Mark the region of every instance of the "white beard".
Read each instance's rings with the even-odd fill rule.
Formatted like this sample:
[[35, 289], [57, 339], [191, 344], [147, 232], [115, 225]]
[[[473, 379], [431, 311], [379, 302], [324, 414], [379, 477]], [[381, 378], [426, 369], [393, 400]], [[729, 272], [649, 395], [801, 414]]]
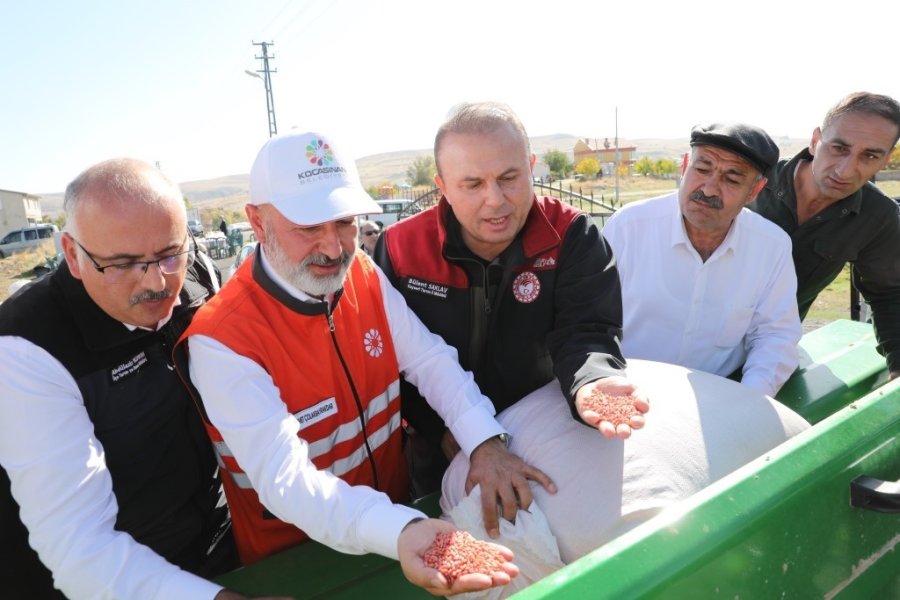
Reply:
[[310, 266], [323, 260], [328, 261], [323, 255], [309, 255], [299, 264], [292, 261], [277, 242], [271, 231], [266, 231], [267, 242], [264, 248], [269, 263], [278, 274], [296, 288], [311, 296], [323, 298], [337, 292], [342, 288], [350, 265], [355, 256], [342, 251], [340, 258], [341, 266], [339, 272], [328, 276], [319, 276], [311, 273]]

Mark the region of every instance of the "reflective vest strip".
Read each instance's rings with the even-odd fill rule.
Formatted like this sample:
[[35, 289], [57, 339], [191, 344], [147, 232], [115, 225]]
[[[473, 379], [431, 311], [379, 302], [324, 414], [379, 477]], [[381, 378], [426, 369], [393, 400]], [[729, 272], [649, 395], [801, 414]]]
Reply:
[[249, 478], [245, 473], [241, 472], [236, 473], [228, 471], [228, 474], [239, 488], [248, 490], [253, 489]]
[[[361, 433], [363, 427], [357, 418], [340, 426], [328, 436], [308, 444], [309, 460], [327, 454], [338, 443], [352, 439]], [[242, 489], [252, 489], [249, 479], [245, 473], [228, 468], [223, 457], [234, 458], [233, 453], [224, 441], [214, 441], [213, 445], [219, 466], [230, 475], [237, 486]], [[387, 409], [391, 400], [399, 395], [400, 380], [396, 378], [385, 391], [370, 400], [364, 413], [367, 423], [374, 416]], [[367, 454], [364, 446], [360, 446], [352, 454], [336, 461], [322, 470], [329, 471], [338, 476], [348, 473], [365, 461]], [[373, 450], [385, 443], [400, 426], [401, 418], [398, 410], [386, 424], [368, 436], [369, 447]]]
[[[318, 440], [309, 442], [309, 455], [311, 460], [330, 452], [335, 445], [356, 438], [362, 431], [362, 426], [358, 418], [341, 425], [327, 436]], [[399, 378], [389, 385], [385, 391], [370, 400], [364, 413], [366, 422], [370, 422], [375, 415], [387, 409], [391, 400], [399, 395]]]
[[[344, 458], [336, 460], [331, 466], [324, 469], [339, 477], [344, 475], [351, 471], [367, 460], [367, 453], [365, 447], [360, 447], [350, 455]], [[399, 430], [401, 419], [399, 411], [392, 416], [389, 422], [368, 436], [369, 445], [372, 450], [382, 445], [388, 441], [394, 431]]]

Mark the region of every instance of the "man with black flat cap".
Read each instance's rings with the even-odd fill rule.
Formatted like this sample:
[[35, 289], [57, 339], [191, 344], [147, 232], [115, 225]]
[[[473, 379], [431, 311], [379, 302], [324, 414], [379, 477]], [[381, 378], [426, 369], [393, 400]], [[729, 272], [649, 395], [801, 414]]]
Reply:
[[766, 184], [764, 173], [778, 161], [779, 149], [763, 130], [746, 124], [718, 123], [691, 129], [691, 154], [678, 192], [629, 204], [618, 211], [607, 223], [602, 232], [614, 250], [622, 284], [624, 316], [623, 350], [626, 357], [663, 361], [726, 376], [741, 368], [741, 383], [773, 396], [798, 365], [797, 343], [802, 333], [795, 297], [797, 284], [792, 260], [790, 239], [781, 229], [745, 208]]

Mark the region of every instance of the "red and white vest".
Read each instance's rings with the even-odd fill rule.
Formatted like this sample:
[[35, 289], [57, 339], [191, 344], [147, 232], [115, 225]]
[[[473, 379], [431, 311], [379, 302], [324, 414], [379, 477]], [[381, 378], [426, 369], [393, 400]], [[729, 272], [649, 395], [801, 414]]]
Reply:
[[[358, 252], [330, 316], [323, 304], [304, 303], [286, 294], [265, 275], [258, 257], [244, 265], [221, 291], [197, 313], [185, 337], [196, 334], [209, 336], [262, 366], [271, 376], [287, 408], [300, 422], [299, 437], [309, 445], [309, 457], [318, 469], [329, 471], [352, 485], [367, 485], [386, 493], [395, 503], [409, 500], [408, 474], [401, 446], [399, 371], [377, 274], [370, 260]], [[234, 532], [242, 562], [247, 564], [308, 539], [301, 530], [272, 516], [265, 508], [216, 428], [205, 418], [206, 427], [215, 446], [232, 515]]]

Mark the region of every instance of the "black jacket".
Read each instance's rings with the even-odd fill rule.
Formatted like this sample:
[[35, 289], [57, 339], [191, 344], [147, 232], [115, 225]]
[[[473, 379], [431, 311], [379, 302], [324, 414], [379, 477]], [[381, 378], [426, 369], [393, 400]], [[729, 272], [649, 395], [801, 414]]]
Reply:
[[890, 371], [900, 370], [900, 212], [896, 203], [871, 183], [866, 183], [859, 191], [831, 205], [801, 225], [798, 221], [794, 174], [800, 161], [813, 159], [807, 149], [791, 159], [779, 161], [768, 173], [768, 182], [749, 208], [781, 227], [792, 238], [793, 256], [798, 282], [798, 304], [801, 318], [805, 317], [811, 305], [821, 291], [835, 279], [847, 263], [853, 264], [853, 283], [871, 306], [879, 352], [885, 356]]
[[[625, 365], [620, 346], [622, 319], [621, 287], [611, 250], [590, 216], [552, 197], [536, 198], [522, 230], [502, 254], [489, 263], [472, 254], [462, 241], [460, 226], [444, 198], [439, 205], [388, 227], [376, 246], [375, 260], [426, 326], [458, 350], [461, 366], [473, 372], [481, 391], [492, 400], [498, 413], [556, 377], [574, 410], [574, 394], [582, 385], [607, 376], [621, 374]], [[441, 435], [445, 426], [412, 385], [404, 381], [401, 390], [404, 417], [417, 430], [433, 440]]]
[[[170, 321], [158, 331], [130, 330], [103, 312], [87, 294], [81, 282], [73, 277], [64, 262], [56, 271], [21, 290], [0, 306], [0, 335], [22, 337], [49, 352], [71, 373], [81, 392], [85, 406], [103, 448], [118, 506], [116, 529], [127, 533], [174, 564], [206, 577], [207, 552], [228, 528], [228, 514], [222, 503], [215, 459], [199, 414], [172, 366], [172, 348], [195, 312], [210, 293], [196, 273], [200, 266], [192, 267]], [[27, 534], [20, 520], [5, 471], [0, 470], [0, 590], [25, 590], [30, 598], [59, 597], [52, 589], [50, 574], [27, 543]]]

